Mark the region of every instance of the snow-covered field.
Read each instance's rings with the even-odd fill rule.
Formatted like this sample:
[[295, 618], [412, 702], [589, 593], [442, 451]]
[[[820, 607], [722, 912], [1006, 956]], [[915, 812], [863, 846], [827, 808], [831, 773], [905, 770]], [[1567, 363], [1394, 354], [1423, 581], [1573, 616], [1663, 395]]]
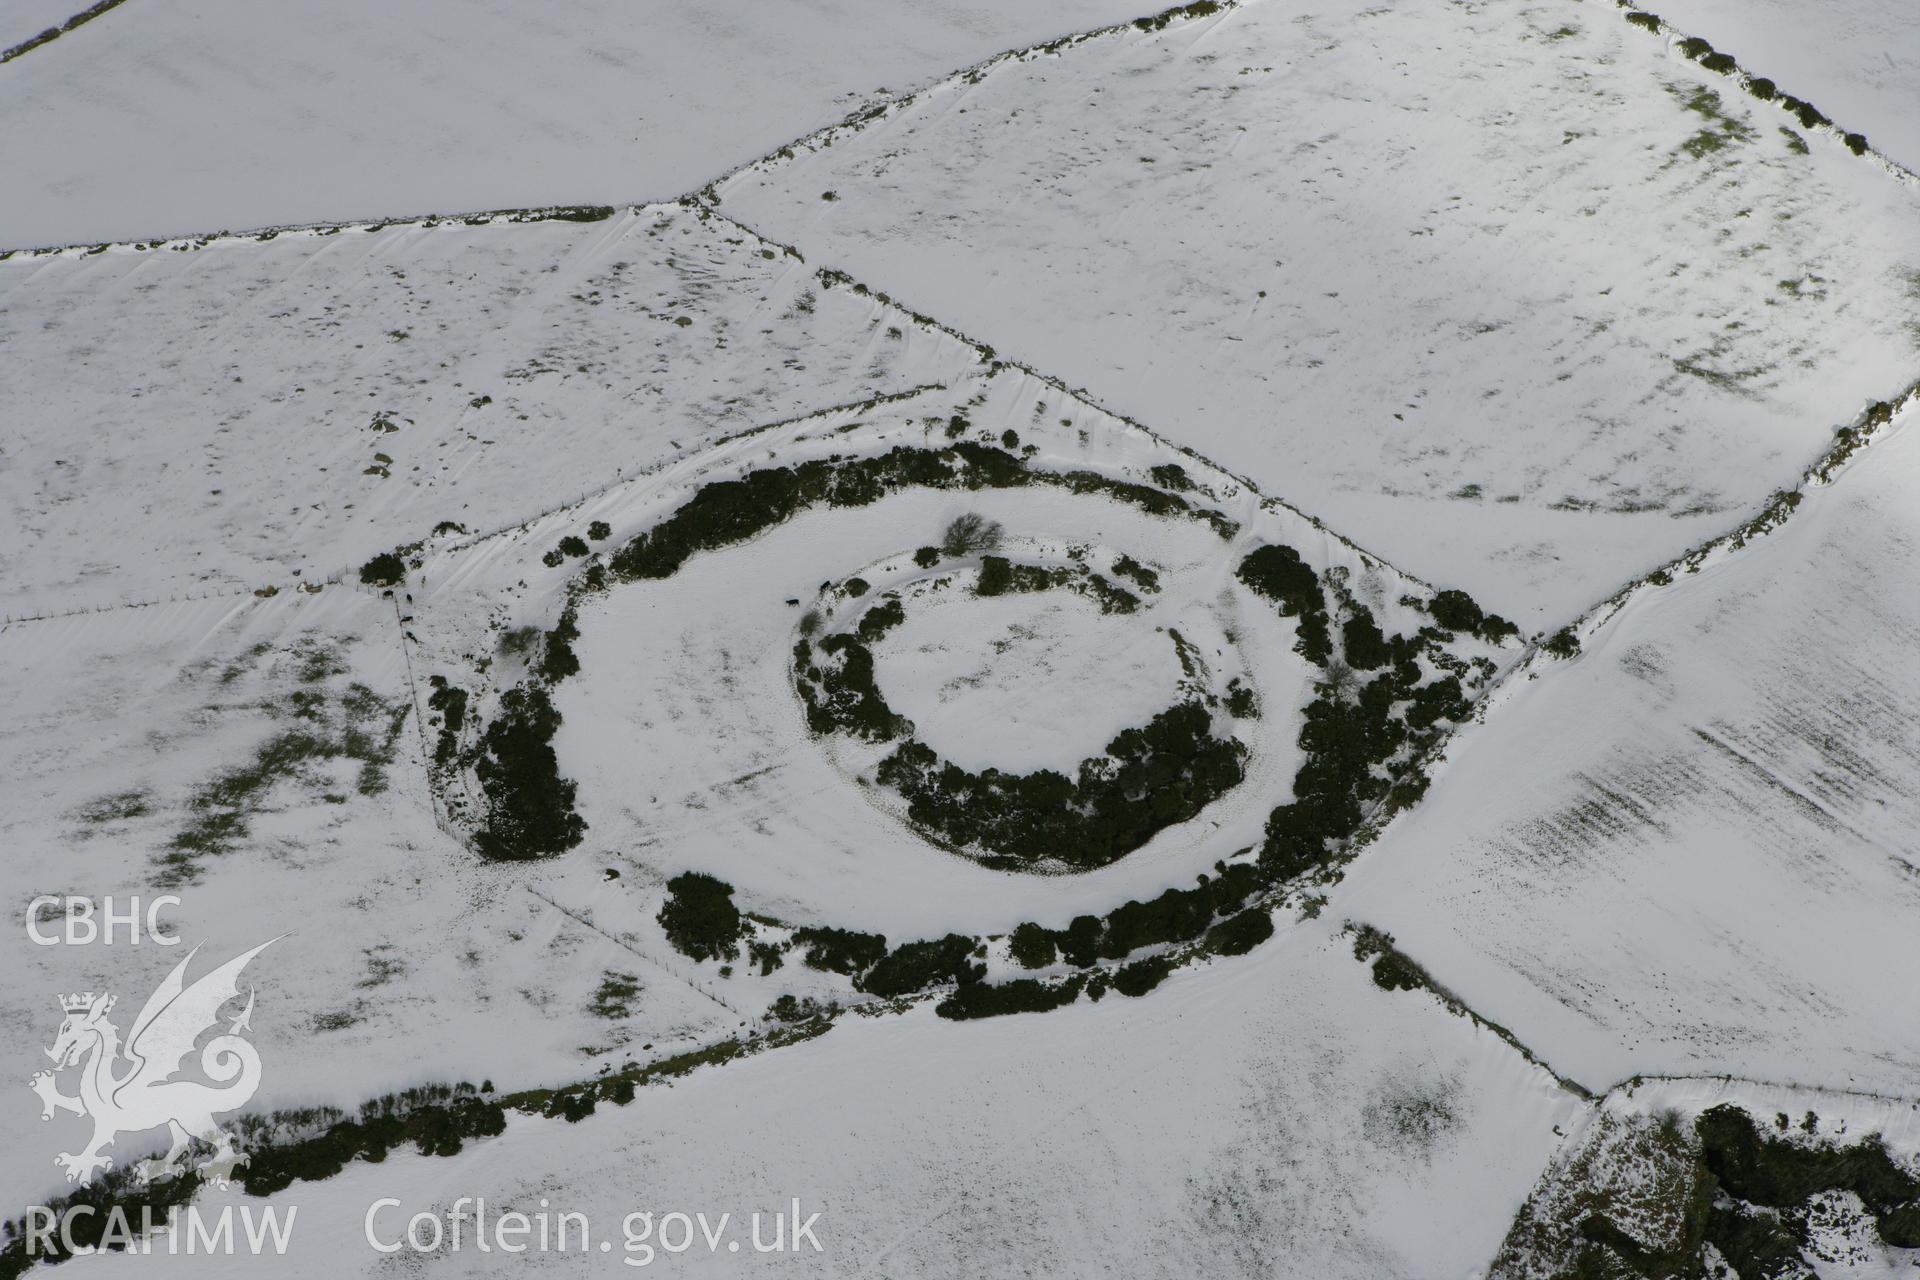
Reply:
[[1149, 35], [1131, 31], [951, 80], [858, 132], [756, 167], [721, 185], [723, 210], [877, 286], [1188, 444], [1354, 536], [1410, 572], [1464, 587], [1508, 616], [1555, 625], [1632, 577], [1726, 527], [1797, 473], [1864, 404], [1905, 387], [1920, 356], [1912, 328], [1920, 195], [1824, 135], [1790, 140], [1777, 107], [1759, 105], [1598, 4], [1506, 2], [1475, 5], [1252, 4]]
[[[159, 919], [184, 945], [80, 948], [35, 946], [19, 926], [0, 933], [0, 1021], [7, 1029], [9, 1079], [24, 1083], [57, 1025], [59, 992], [110, 989], [134, 1007], [191, 946], [205, 943], [201, 965], [286, 933], [250, 972], [261, 993], [254, 1030], [268, 1068], [257, 1102], [261, 1110], [322, 1104], [353, 1110], [366, 1098], [427, 1081], [493, 1077], [504, 1088], [590, 1074], [596, 1060], [622, 1060], [650, 1042], [664, 1053], [733, 1028], [744, 1015], [702, 993], [655, 934], [656, 963], [584, 920], [604, 891], [596, 865], [555, 866], [535, 878], [479, 863], [434, 824], [414, 720], [403, 720], [380, 786], [363, 778], [361, 762], [338, 752], [353, 684], [365, 685], [378, 708], [361, 724], [378, 742], [413, 701], [394, 606], [374, 593], [339, 587], [264, 601], [202, 601], [19, 624], [0, 632], [12, 714], [0, 750], [8, 796], [0, 827], [19, 910], [40, 894], [127, 899], [174, 892], [182, 901]], [[51, 1158], [85, 1131], [78, 1119], [45, 1124], [23, 1088], [0, 1113], [0, 1186], [8, 1203], [22, 1206], [60, 1186]], [[229, 847], [201, 840], [177, 876], [165, 860], [201, 817], [230, 807], [195, 805], [214, 783], [267, 757], [268, 744], [307, 734], [331, 744], [291, 766], [266, 768], [268, 783], [238, 806], [247, 826]], [[641, 981], [631, 1016], [601, 1017], [590, 1008], [607, 973], [630, 973]], [[637, 920], [658, 906], [613, 899], [601, 913]]]
[[1543, 669], [1456, 741], [1451, 766], [1425, 804], [1390, 831], [1335, 896], [1335, 909], [1386, 929], [1478, 1011], [1511, 1029], [1557, 1069], [1597, 1090], [1635, 1074], [1719, 1074], [1912, 1095], [1920, 1092], [1920, 1022], [1912, 1013], [1920, 959], [1910, 942], [1920, 887], [1914, 832], [1920, 828], [1920, 698], [1910, 662], [1920, 623], [1911, 575], [1920, 532], [1911, 495], [1920, 478], [1920, 441], [1909, 419], [1831, 486], [1814, 488], [1787, 525], [1697, 573], [1635, 595], [1568, 667]]
[[[1579, 1102], [1491, 1034], [1444, 1013], [1430, 998], [1380, 992], [1324, 926], [1299, 929], [1244, 960], [1181, 976], [1137, 1002], [1118, 998], [1045, 1016], [954, 1026], [926, 1013], [844, 1023], [822, 1039], [641, 1094], [624, 1110], [605, 1107], [575, 1126], [556, 1120], [519, 1121], [501, 1138], [444, 1161], [398, 1156], [274, 1198], [299, 1209], [294, 1249], [275, 1273], [294, 1277], [389, 1273], [360, 1237], [369, 1204], [388, 1196], [405, 1205], [381, 1230], [421, 1210], [446, 1213], [458, 1196], [483, 1196], [495, 1207], [581, 1211], [623, 1258], [619, 1223], [631, 1211], [734, 1213], [737, 1240], [747, 1239], [749, 1213], [785, 1210], [792, 1196], [815, 1213], [821, 1250], [763, 1256], [696, 1247], [655, 1261], [696, 1274], [903, 1275], [1303, 1275], [1364, 1278], [1472, 1275], [1491, 1255]], [[532, 1262], [559, 1274], [612, 1274], [614, 1262], [591, 1254], [504, 1257], [472, 1251], [437, 1257], [466, 1275], [520, 1274]], [[76, 1265], [74, 1275], [244, 1275], [258, 1260], [151, 1256]]]
[[495, 0], [301, 0], [264, 6], [237, 0], [134, 1], [8, 65], [0, 117], [0, 248], [147, 238], [218, 230], [534, 206], [671, 199], [812, 129], [997, 52], [1132, 17], [1141, 9], [1127, 0], [946, 0], [908, 5], [849, 0], [762, 4], [741, 0], [656, 4], [571, 0], [532, 7]]
[[0, 378], [0, 490], [13, 536], [0, 545], [0, 609], [13, 616], [327, 578], [450, 520], [477, 534], [513, 525], [738, 430], [948, 379], [978, 363], [971, 350], [868, 299], [821, 287], [811, 269], [731, 228], [669, 208], [618, 214], [602, 222], [416, 226], [219, 240], [202, 248], [129, 249], [0, 263], [0, 341], [14, 367], [48, 371], [45, 376]]
[[1913, 72], [1920, 63], [1920, 25], [1909, 6], [1878, 0], [1663, 0], [1649, 7], [1680, 30], [1733, 54], [1751, 74], [1767, 77], [1813, 103], [1844, 128], [1864, 133], [1875, 148], [1909, 169], [1920, 169], [1920, 89]]

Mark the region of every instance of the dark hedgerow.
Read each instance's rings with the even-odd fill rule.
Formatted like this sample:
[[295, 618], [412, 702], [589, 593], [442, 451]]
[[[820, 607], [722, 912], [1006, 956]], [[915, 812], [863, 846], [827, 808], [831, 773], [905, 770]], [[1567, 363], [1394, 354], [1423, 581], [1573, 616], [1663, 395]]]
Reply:
[[910, 820], [959, 847], [977, 846], [1015, 865], [1053, 858], [1080, 869], [1105, 865], [1137, 848], [1165, 828], [1191, 818], [1242, 780], [1246, 747], [1236, 739], [1212, 736], [1210, 711], [1199, 702], [1185, 702], [1159, 714], [1144, 727], [1125, 730], [1108, 743], [1104, 755], [1083, 760], [1074, 779], [1051, 769], [1012, 775], [991, 768], [976, 774], [945, 761], [931, 747], [912, 739], [879, 764], [875, 779], [906, 798]]
[[1355, 958], [1363, 962], [1371, 960], [1373, 982], [1387, 991], [1433, 989], [1432, 981], [1423, 968], [1395, 947], [1392, 936], [1370, 926], [1363, 926], [1355, 928], [1353, 950]]
[[[1350, 617], [1340, 630], [1345, 660], [1334, 660], [1325, 599], [1318, 577], [1292, 548], [1266, 545], [1247, 555], [1237, 571], [1243, 584], [1274, 602], [1280, 614], [1301, 619], [1297, 651], [1323, 669], [1317, 697], [1305, 710], [1299, 743], [1308, 756], [1295, 775], [1292, 800], [1271, 812], [1261, 853], [1262, 872], [1279, 882], [1325, 866], [1372, 812], [1391, 812], [1418, 799], [1424, 787], [1411, 763], [1435, 739], [1437, 721], [1464, 719], [1472, 710], [1457, 677], [1449, 676], [1422, 687], [1418, 653], [1439, 643], [1441, 633], [1425, 627], [1414, 637], [1383, 635], [1364, 606], [1341, 597]], [[1465, 592], [1450, 590], [1437, 593], [1428, 608], [1435, 621], [1448, 631], [1466, 631], [1497, 642], [1516, 630], [1502, 618], [1485, 614]], [[1386, 669], [1363, 684], [1358, 675], [1374, 663]]]
[[1176, 19], [1192, 19], [1209, 16], [1219, 11], [1220, 7], [1216, 0], [1194, 0], [1193, 3], [1168, 9], [1156, 14], [1135, 19], [1132, 25], [1144, 32], [1155, 32], [1163, 29]]
[[882, 997], [904, 996], [950, 982], [965, 986], [982, 981], [986, 968], [974, 961], [975, 939], [964, 935], [950, 934], [940, 939], [904, 943], [889, 953], [869, 970], [856, 984], [860, 990]]
[[474, 768], [486, 796], [484, 824], [475, 834], [476, 846], [485, 857], [506, 860], [525, 860], [563, 852], [579, 844], [587, 824], [573, 809], [576, 783], [562, 777], [550, 741], [561, 720], [545, 689], [535, 686], [514, 687], [502, 695], [501, 711], [482, 735]]
[[959, 441], [938, 450], [899, 446], [877, 457], [837, 461], [818, 460], [749, 472], [737, 479], [709, 483], [664, 521], [630, 540], [610, 561], [614, 576], [625, 581], [669, 578], [693, 553], [744, 542], [812, 505], [863, 506], [905, 487], [972, 490], [1041, 484], [1056, 485], [1077, 493], [1099, 493], [1158, 515], [1188, 515], [1205, 520], [1225, 537], [1237, 532], [1237, 525], [1218, 512], [1196, 509], [1175, 494], [1086, 472], [1034, 472], [1018, 456], [988, 445]]
[[1170, 889], [1148, 902], [1130, 901], [1108, 915], [1099, 949], [1102, 958], [1117, 959], [1144, 947], [1167, 942], [1180, 942], [1199, 937], [1212, 923], [1215, 911], [1211, 895], [1203, 892]]
[[808, 967], [818, 970], [856, 976], [878, 963], [887, 952], [885, 936], [827, 927], [810, 927], [796, 930], [793, 936], [794, 943], [804, 948], [803, 961]]
[[1074, 1003], [1086, 982], [1083, 975], [1076, 975], [1062, 983], [1050, 984], [1034, 979], [1015, 979], [998, 984], [975, 983], [961, 986], [936, 1005], [935, 1013], [940, 1017], [958, 1020], [974, 1019], [1022, 1013], [1045, 1012]]
[[912, 723], [891, 710], [875, 683], [873, 655], [865, 642], [855, 634], [843, 633], [826, 637], [816, 646], [804, 638], [796, 641], [794, 653], [797, 686], [805, 707], [809, 730], [817, 734], [842, 732], [879, 743], [911, 733]]
[[1782, 105], [1799, 119], [1803, 127], [1810, 129], [1823, 125], [1831, 125], [1831, 121], [1810, 103], [1791, 95], [1783, 95], [1780, 99]]
[[[1029, 922], [1016, 928], [1010, 942], [1010, 954], [1026, 968], [1039, 968], [1054, 962], [1056, 954], [1078, 968], [1090, 967], [1102, 959], [1119, 959], [1146, 947], [1187, 942], [1202, 936], [1217, 917], [1239, 912], [1246, 901], [1269, 883], [1268, 877], [1253, 863], [1222, 865], [1216, 878], [1201, 877], [1199, 884], [1191, 889], [1169, 889], [1149, 901], [1130, 900], [1104, 918], [1088, 915], [1075, 918], [1065, 931], [1051, 931]], [[1269, 919], [1266, 934], [1247, 944], [1248, 948], [1272, 933]], [[1237, 929], [1256, 930], [1257, 925], [1241, 924]]]
[[703, 872], [684, 872], [668, 881], [669, 896], [656, 917], [674, 948], [694, 960], [733, 959], [738, 955], [738, 942], [750, 929], [732, 899], [733, 886]]
[[505, 1129], [505, 1112], [498, 1102], [467, 1094], [458, 1094], [444, 1102], [418, 1106], [404, 1112], [366, 1108], [358, 1120], [341, 1120], [316, 1137], [285, 1147], [266, 1147], [254, 1150], [239, 1176], [248, 1195], [274, 1195], [297, 1180], [312, 1181], [331, 1177], [356, 1158], [379, 1162], [392, 1150], [410, 1142], [423, 1155], [451, 1155], [461, 1150], [466, 1139], [496, 1136]]

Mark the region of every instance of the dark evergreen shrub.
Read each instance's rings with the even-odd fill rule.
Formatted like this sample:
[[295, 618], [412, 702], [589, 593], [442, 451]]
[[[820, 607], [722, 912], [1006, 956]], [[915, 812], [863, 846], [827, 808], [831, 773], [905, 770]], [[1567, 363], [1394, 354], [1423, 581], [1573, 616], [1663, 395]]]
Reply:
[[1251, 688], [1241, 682], [1240, 677], [1234, 677], [1229, 683], [1224, 700], [1224, 704], [1229, 714], [1238, 719], [1250, 719], [1259, 717], [1259, 706], [1257, 696]]
[[1351, 667], [1361, 670], [1375, 669], [1386, 665], [1391, 657], [1385, 638], [1366, 605], [1354, 604], [1351, 615], [1342, 626], [1343, 651], [1345, 660]]
[[805, 948], [803, 962], [811, 968], [855, 977], [877, 963], [887, 952], [885, 936], [825, 927], [810, 927], [796, 930], [793, 936], [794, 943]]
[[1778, 96], [1777, 88], [1774, 82], [1769, 79], [1761, 77], [1751, 78], [1747, 83], [1748, 91], [1756, 98], [1763, 101], [1770, 101]]
[[405, 579], [406, 567], [400, 556], [391, 552], [375, 555], [360, 568], [359, 577], [362, 584], [371, 586], [386, 587], [397, 585]]
[[558, 853], [578, 845], [587, 826], [573, 808], [576, 783], [561, 777], [550, 739], [562, 720], [543, 688], [517, 687], [503, 694], [500, 713], [480, 738], [474, 770], [485, 795], [484, 825], [475, 835], [476, 846], [485, 857], [506, 860], [526, 860]]
[[673, 948], [695, 960], [737, 958], [739, 941], [750, 929], [732, 900], [733, 886], [705, 873], [689, 871], [668, 880], [669, 895], [657, 918]]
[[1115, 990], [1129, 997], [1142, 996], [1156, 987], [1166, 978], [1173, 968], [1172, 960], [1165, 956], [1156, 956], [1136, 961], [1121, 967], [1113, 974], [1112, 985]]
[[881, 604], [872, 607], [863, 615], [856, 629], [861, 641], [870, 644], [876, 642], [892, 629], [905, 621], [905, 610], [899, 599], [891, 598]]
[[913, 558], [915, 565], [921, 568], [930, 568], [940, 560], [940, 552], [937, 547], [929, 546], [923, 546], [915, 551]]
[[1518, 626], [1496, 614], [1488, 613], [1484, 617], [1476, 633], [1484, 640], [1497, 644], [1507, 639], [1518, 635]]
[[1219, 11], [1221, 5], [1215, 0], [1194, 0], [1193, 3], [1169, 9], [1156, 14], [1135, 19], [1133, 25], [1142, 31], [1151, 32], [1160, 30], [1176, 19], [1192, 19], [1211, 15]]
[[1114, 572], [1132, 580], [1145, 591], [1153, 592], [1159, 590], [1159, 574], [1130, 556], [1123, 554], [1114, 561]]
[[1012, 564], [1003, 557], [989, 555], [983, 558], [975, 592], [978, 596], [989, 597], [1004, 594], [1013, 584]]
[[1569, 626], [1557, 632], [1542, 644], [1542, 648], [1548, 653], [1556, 658], [1567, 660], [1577, 656], [1581, 650], [1580, 642], [1576, 634]]
[[1455, 589], [1448, 589], [1437, 592], [1429, 606], [1430, 613], [1437, 625], [1449, 631], [1475, 633], [1481, 627], [1485, 616], [1479, 606], [1466, 592]]
[[609, 523], [603, 520], [597, 520], [590, 523], [587, 536], [594, 541], [604, 540], [611, 535], [611, 527]]
[[1246, 747], [1236, 739], [1212, 737], [1210, 712], [1196, 701], [1165, 710], [1145, 727], [1125, 730], [1107, 744], [1105, 755], [1083, 761], [1074, 780], [1050, 769], [1017, 775], [991, 769], [975, 774], [943, 760], [922, 742], [909, 741], [880, 763], [875, 778], [907, 799], [910, 819], [958, 846], [976, 846], [1019, 863], [1053, 857], [1079, 868], [1104, 865], [1140, 846], [1165, 827], [1187, 820], [1241, 780]]
[[1856, 155], [1864, 155], [1869, 148], [1868, 140], [1860, 133], [1847, 133], [1844, 137], [1845, 145]]
[[1906, 1249], [1920, 1249], [1920, 1202], [1911, 1202], [1904, 1205], [1884, 1211], [1877, 1216], [1876, 1223], [1882, 1241], [1889, 1246]]
[[1052, 985], [1033, 979], [1016, 979], [996, 984], [977, 983], [962, 986], [935, 1006], [938, 1016], [958, 1020], [973, 1019], [1021, 1013], [1045, 1012], [1075, 1002], [1082, 988], [1082, 980], [1077, 976], [1064, 983]]
[[1417, 689], [1406, 713], [1406, 723], [1412, 729], [1425, 729], [1441, 719], [1463, 720], [1471, 713], [1471, 707], [1465, 698], [1457, 676], [1449, 676]]
[[1694, 1124], [1705, 1164], [1729, 1195], [1752, 1204], [1774, 1208], [1791, 1208], [1822, 1191], [1845, 1190], [1855, 1193], [1871, 1213], [1889, 1213], [1920, 1197], [1920, 1180], [1903, 1170], [1891, 1158], [1877, 1136], [1846, 1146], [1807, 1147], [1764, 1133], [1740, 1107], [1725, 1103], [1701, 1114]]
[[815, 662], [815, 648], [804, 638], [795, 644], [795, 661], [799, 690], [806, 705], [809, 728], [816, 733], [843, 732], [872, 741], [887, 741], [911, 730], [910, 723], [892, 711], [877, 687], [871, 650], [856, 636], [844, 633], [826, 637], [817, 648], [822, 660]]
[[1169, 889], [1149, 902], [1129, 901], [1109, 914], [1099, 952], [1103, 958], [1118, 959], [1138, 949], [1163, 943], [1183, 942], [1199, 937], [1211, 923], [1215, 910], [1211, 893], [1206, 885], [1191, 890]]
[[963, 935], [950, 934], [941, 939], [904, 943], [876, 963], [857, 984], [860, 990], [883, 997], [903, 996], [950, 981], [963, 986], [978, 982], [985, 977], [985, 968], [973, 960], [974, 939]]
[[1238, 568], [1237, 575], [1244, 584], [1257, 593], [1277, 603], [1283, 616], [1323, 611], [1324, 607], [1318, 577], [1293, 548], [1283, 545], [1270, 545], [1258, 548], [1247, 556]]
[[571, 643], [579, 637], [574, 606], [569, 605], [562, 613], [554, 628], [546, 633], [537, 670], [539, 675], [550, 683], [559, 681], [579, 672], [580, 664]]
[[428, 706], [442, 715], [442, 724], [434, 751], [434, 762], [445, 765], [453, 759], [457, 751], [457, 740], [463, 726], [469, 697], [465, 690], [446, 684], [442, 679], [428, 698]]
[[1016, 927], [1009, 940], [1010, 956], [1025, 969], [1041, 969], [1053, 964], [1058, 956], [1058, 950], [1053, 933], [1029, 921]]
[[1270, 938], [1275, 933], [1271, 915], [1266, 909], [1256, 907], [1240, 912], [1210, 929], [1205, 937], [1204, 948], [1209, 953], [1228, 956], [1242, 955]]
[[1059, 936], [1059, 947], [1063, 958], [1070, 964], [1080, 968], [1089, 967], [1096, 963], [1103, 929], [1101, 918], [1091, 915], [1083, 915], [1074, 918], [1065, 932]]
[[1176, 492], [1191, 491], [1195, 486], [1182, 465], [1174, 463], [1153, 466], [1150, 470], [1150, 474], [1155, 484], [1164, 489]]
[[581, 557], [587, 555], [589, 550], [586, 541], [577, 535], [566, 535], [560, 539], [557, 548], [563, 555], [573, 557]]

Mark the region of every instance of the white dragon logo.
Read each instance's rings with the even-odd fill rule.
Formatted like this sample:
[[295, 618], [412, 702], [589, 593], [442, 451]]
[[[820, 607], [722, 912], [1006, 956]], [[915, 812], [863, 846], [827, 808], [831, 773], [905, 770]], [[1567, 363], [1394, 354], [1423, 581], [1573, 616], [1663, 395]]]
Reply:
[[[123, 1051], [119, 1029], [107, 1018], [117, 998], [107, 992], [61, 996], [65, 1017], [54, 1044], [45, 1051], [56, 1067], [35, 1073], [30, 1083], [43, 1105], [43, 1121], [65, 1110], [94, 1120], [93, 1138], [79, 1154], [62, 1153], [55, 1158], [68, 1181], [84, 1185], [115, 1162], [101, 1153], [120, 1136], [168, 1126], [172, 1144], [165, 1156], [141, 1162], [136, 1172], [143, 1183], [174, 1169], [196, 1138], [213, 1146], [212, 1158], [196, 1167], [211, 1181], [224, 1188], [247, 1156], [235, 1149], [233, 1136], [215, 1123], [213, 1115], [241, 1108], [258, 1089], [262, 1069], [256, 1049], [239, 1034], [249, 1028], [254, 1000], [249, 987], [245, 1009], [199, 1050], [199, 1069], [213, 1084], [178, 1077], [204, 1032], [218, 1029], [220, 1008], [239, 996], [238, 977], [246, 965], [278, 937], [241, 954], [187, 986], [184, 975], [199, 947], [174, 967], [146, 1002], [130, 1028]], [[59, 1092], [55, 1074], [79, 1067], [79, 1093], [73, 1097]]]

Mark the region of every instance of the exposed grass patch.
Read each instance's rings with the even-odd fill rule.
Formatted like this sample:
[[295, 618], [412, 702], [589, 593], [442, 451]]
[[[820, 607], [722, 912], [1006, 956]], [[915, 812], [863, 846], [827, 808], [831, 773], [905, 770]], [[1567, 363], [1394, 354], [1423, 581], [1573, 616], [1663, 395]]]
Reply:
[[641, 993], [642, 985], [635, 974], [606, 970], [589, 1006], [589, 1011], [597, 1017], [609, 1020], [618, 1020], [631, 1015], [631, 1002]]
[[81, 805], [74, 815], [80, 822], [93, 826], [132, 820], [146, 816], [152, 812], [150, 793], [144, 790], [132, 790], [100, 797]]
[[386, 775], [411, 706], [403, 700], [389, 704], [357, 681], [337, 690], [329, 683], [346, 670], [336, 650], [309, 639], [292, 652], [298, 686], [267, 708], [278, 719], [294, 722], [257, 746], [247, 763], [217, 773], [194, 788], [187, 802], [190, 819], [166, 844], [159, 858], [159, 884], [172, 887], [197, 878], [202, 858], [230, 853], [250, 836], [253, 820], [265, 810], [276, 788], [286, 783], [332, 795], [329, 762], [357, 762], [356, 789], [363, 795], [376, 795], [387, 789]]

